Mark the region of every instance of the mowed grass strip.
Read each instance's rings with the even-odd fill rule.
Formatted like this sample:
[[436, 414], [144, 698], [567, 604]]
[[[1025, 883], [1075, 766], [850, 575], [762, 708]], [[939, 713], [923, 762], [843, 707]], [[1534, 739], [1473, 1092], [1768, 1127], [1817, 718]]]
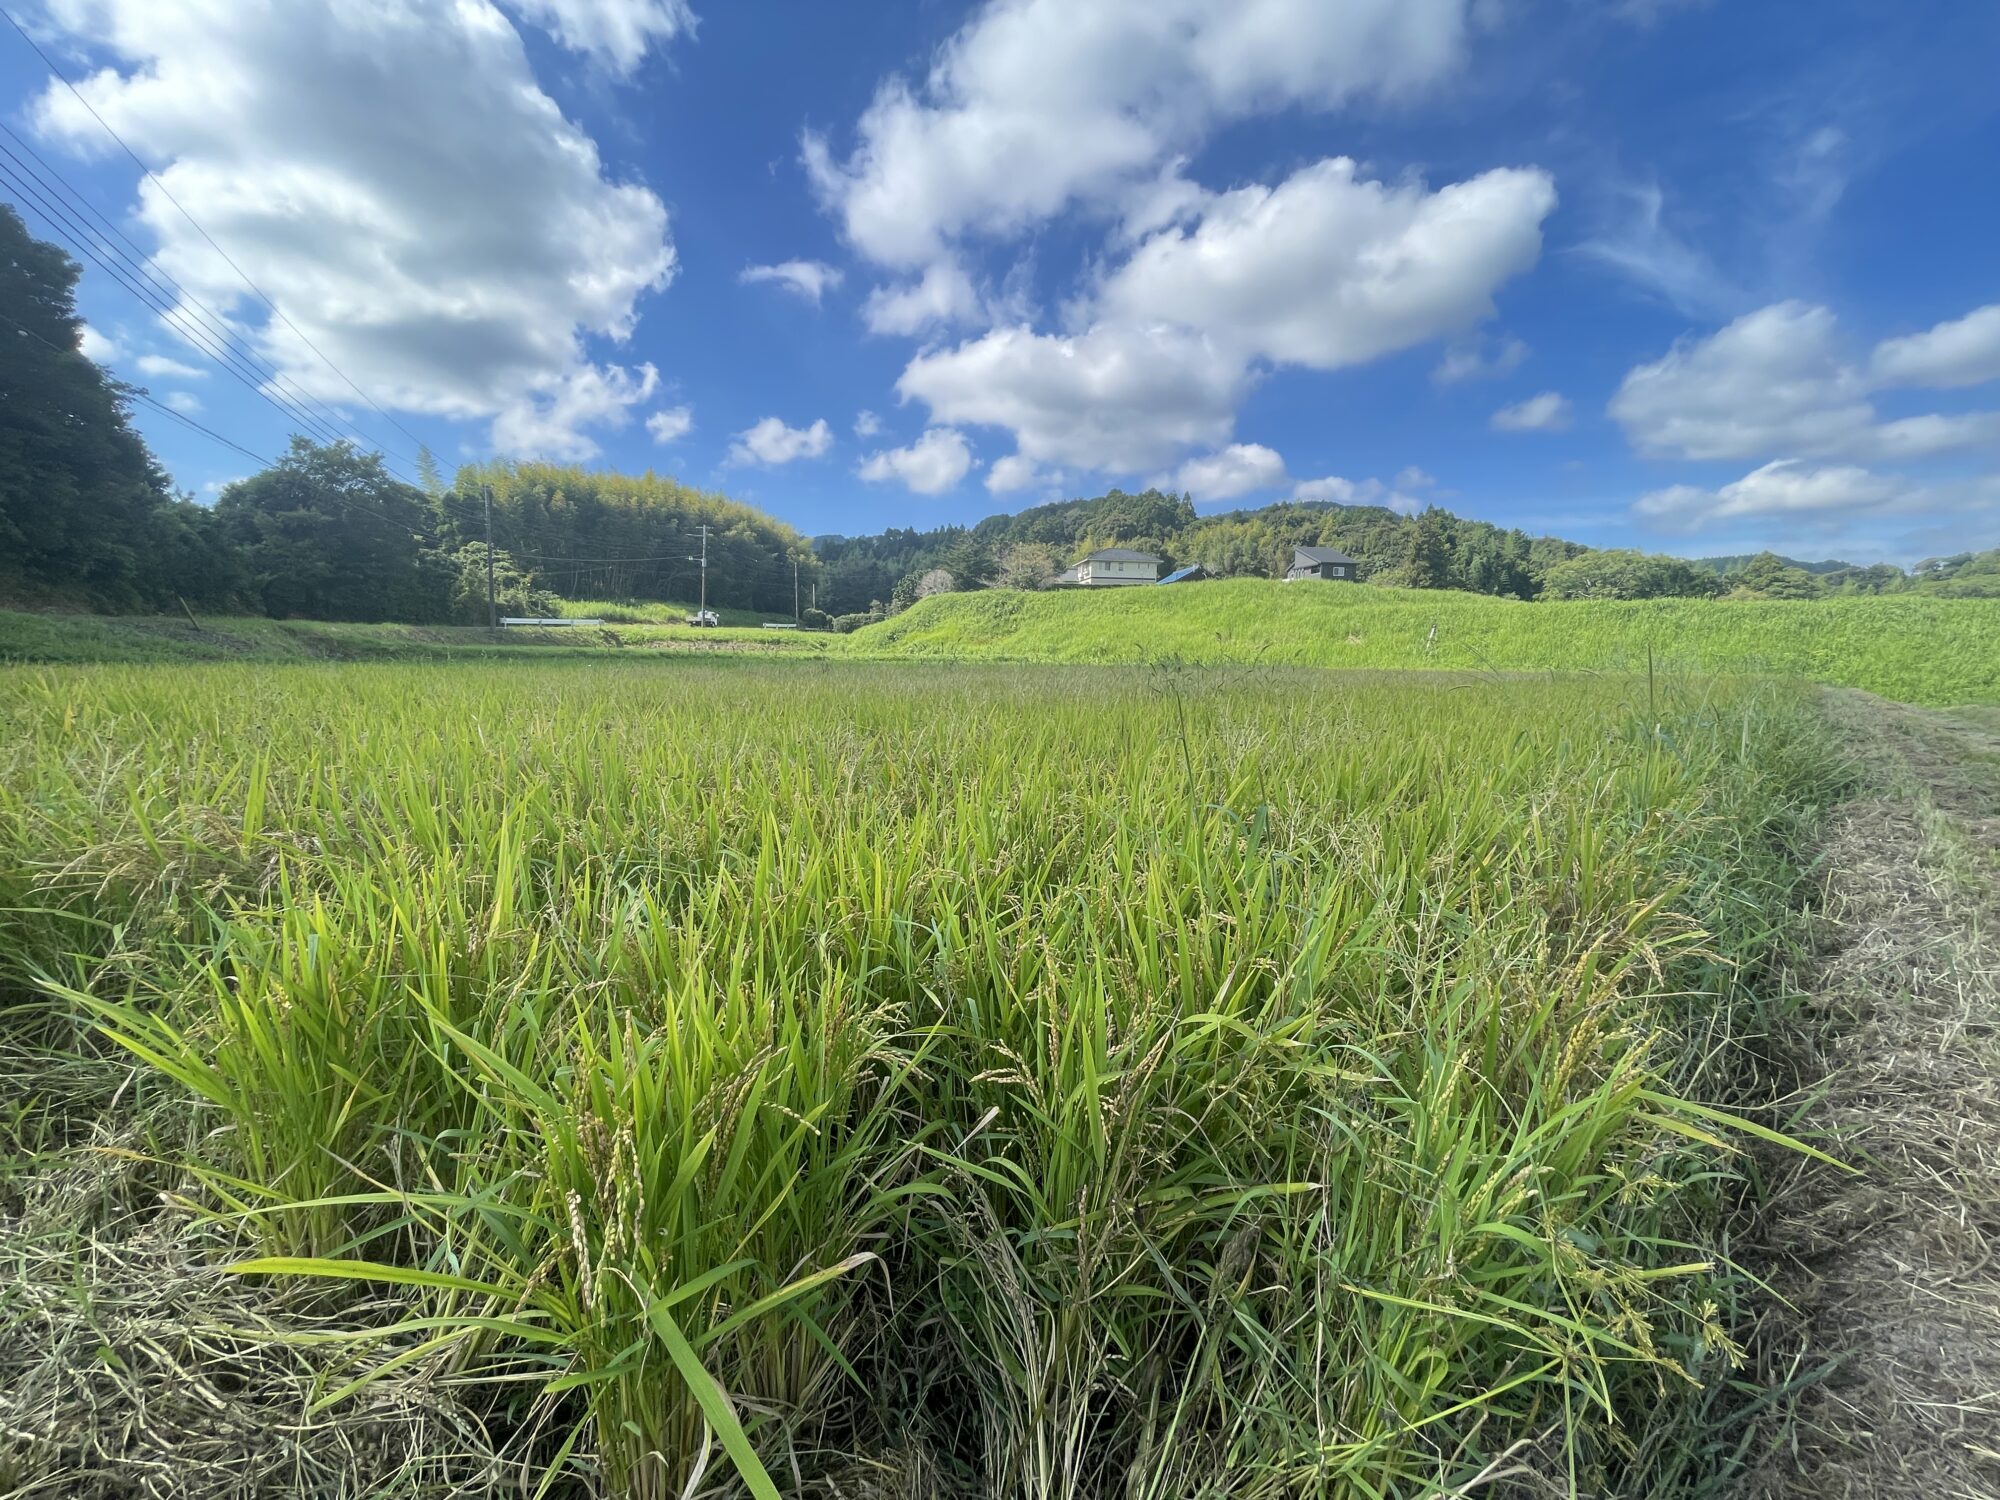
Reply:
[[1778, 842], [1832, 775], [1804, 694], [1781, 688], [1318, 674], [711, 662], [668, 673], [627, 664], [16, 669], [0, 677], [0, 990], [36, 997], [9, 1020], [76, 1007], [189, 1100], [200, 1198], [243, 1226], [246, 1275], [372, 1282], [408, 1299], [328, 1413], [389, 1372], [416, 1367], [468, 1382], [523, 1460], [623, 1496], [677, 1496], [730, 1471], [756, 1495], [870, 1481], [999, 1496], [1413, 1495], [1463, 1483], [1510, 1453], [1584, 1493], [1697, 1460], [1675, 1436], [1734, 1376], [1717, 1232], [1743, 1131], [1718, 1112], [1794, 880]]
[[1523, 602], [1478, 595], [1311, 582], [1223, 580], [1199, 584], [1030, 593], [1000, 590], [933, 597], [884, 623], [841, 639], [849, 651], [890, 658], [1129, 664], [1168, 657], [1199, 663], [1255, 662], [1326, 667], [1642, 673], [1648, 664], [1685, 673], [1772, 674], [1867, 690], [1899, 701], [1936, 706], [2000, 703], [2000, 600], [1954, 600], [1912, 595], [1809, 600], [1702, 600]]

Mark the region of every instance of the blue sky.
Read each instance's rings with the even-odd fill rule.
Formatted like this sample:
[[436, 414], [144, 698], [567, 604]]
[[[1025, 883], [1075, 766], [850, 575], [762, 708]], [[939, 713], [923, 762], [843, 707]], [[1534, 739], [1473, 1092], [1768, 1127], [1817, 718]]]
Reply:
[[[446, 463], [501, 453], [661, 471], [752, 501], [809, 533], [936, 525], [1117, 485], [1189, 488], [1205, 510], [1298, 496], [1422, 504], [1596, 543], [1696, 554], [1757, 549], [1901, 561], [2000, 541], [2000, 7], [1950, 3], [1628, 0], [1016, 0], [1009, 4], [709, 5], [672, 0], [32, 0], [15, 14], [158, 178], [150, 183], [12, 29], [0, 30], [0, 72], [15, 157], [111, 217], [182, 295], [174, 321], [227, 323], [277, 385], [407, 458], [421, 439]], [[258, 455], [276, 453], [295, 424], [93, 264], [81, 288], [92, 350], [126, 378]], [[241, 455], [144, 407], [138, 420], [180, 485], [203, 496], [254, 466]]]

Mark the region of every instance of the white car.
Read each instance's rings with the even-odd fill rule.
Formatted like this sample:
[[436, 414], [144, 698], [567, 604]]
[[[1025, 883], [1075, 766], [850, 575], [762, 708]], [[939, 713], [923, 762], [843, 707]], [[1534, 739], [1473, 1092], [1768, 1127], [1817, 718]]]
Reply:
[[703, 627], [714, 627], [719, 626], [719, 618], [714, 611], [705, 609], [689, 614], [686, 618], [686, 624], [690, 626]]

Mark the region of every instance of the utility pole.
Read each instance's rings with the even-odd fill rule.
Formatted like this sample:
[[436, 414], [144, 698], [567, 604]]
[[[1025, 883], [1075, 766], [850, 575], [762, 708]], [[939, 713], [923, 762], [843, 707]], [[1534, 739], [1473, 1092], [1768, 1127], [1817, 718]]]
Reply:
[[800, 565], [798, 557], [794, 555], [794, 609], [795, 623], [800, 621], [801, 617], [800, 604]]
[[492, 521], [492, 490], [490, 484], [482, 484], [486, 540], [486, 577], [489, 614], [489, 628], [497, 633], [499, 627], [495, 597], [494, 552]]
[[700, 602], [699, 609], [702, 614], [706, 614], [706, 576], [708, 565], [708, 540], [710, 528], [705, 524], [700, 527], [702, 542], [702, 550], [700, 560], [701, 573], [700, 578]]

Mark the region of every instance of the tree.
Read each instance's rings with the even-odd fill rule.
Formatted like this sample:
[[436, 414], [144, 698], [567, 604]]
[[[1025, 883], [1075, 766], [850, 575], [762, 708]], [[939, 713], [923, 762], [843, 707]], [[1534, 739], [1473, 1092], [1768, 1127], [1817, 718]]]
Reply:
[[428, 544], [429, 510], [420, 491], [392, 478], [378, 454], [360, 454], [350, 442], [323, 445], [295, 436], [286, 457], [270, 468], [223, 490], [216, 512], [242, 553], [248, 586], [267, 615], [336, 620], [439, 620], [449, 611], [451, 567]]
[[0, 560], [22, 581], [80, 592], [97, 604], [127, 607], [152, 600], [159, 585], [147, 572], [153, 555], [153, 523], [170, 499], [166, 477], [127, 420], [131, 388], [113, 379], [79, 351], [83, 326], [73, 301], [80, 268], [58, 246], [34, 239], [13, 207], [0, 204]]
[[[448, 616], [453, 623], [484, 626], [490, 623], [487, 586], [486, 544], [473, 541], [449, 555], [450, 586]], [[555, 595], [536, 587], [534, 581], [504, 550], [494, 549], [493, 586], [494, 612], [501, 616], [547, 618], [556, 615], [560, 604]]]
[[1789, 564], [1772, 552], [1766, 551], [1756, 555], [1730, 579], [1737, 593], [1754, 597], [1785, 599], [1808, 599], [1822, 597], [1823, 590], [1818, 580], [1803, 569]]
[[1713, 571], [1678, 558], [1643, 554], [1632, 550], [1610, 549], [1584, 552], [1550, 567], [1544, 575], [1542, 597], [1554, 600], [1593, 599], [1629, 600], [1668, 597], [1713, 597], [1721, 591], [1724, 581]]
[[997, 587], [1027, 590], [1041, 589], [1063, 569], [1062, 556], [1054, 546], [1045, 543], [1021, 542], [1008, 545], [1000, 554], [993, 582]]
[[914, 592], [915, 599], [919, 600], [959, 590], [959, 581], [950, 570], [941, 567], [928, 570], [917, 580]]
[[1447, 513], [1435, 506], [1428, 506], [1419, 516], [1411, 538], [1407, 569], [1408, 586], [1426, 589], [1451, 588], [1453, 579], [1453, 553]]

